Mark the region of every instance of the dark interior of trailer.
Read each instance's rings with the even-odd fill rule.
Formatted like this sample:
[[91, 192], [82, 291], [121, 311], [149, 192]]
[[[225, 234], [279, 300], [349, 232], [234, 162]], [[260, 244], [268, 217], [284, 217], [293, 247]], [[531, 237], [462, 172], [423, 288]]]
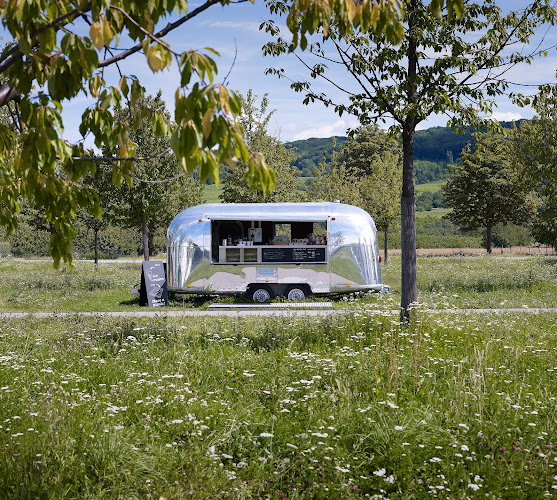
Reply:
[[295, 244], [301, 246], [326, 245], [327, 225], [326, 221], [284, 221], [220, 220], [216, 219], [211, 221], [211, 243], [212, 263], [219, 263], [219, 247], [251, 246], [284, 245]]

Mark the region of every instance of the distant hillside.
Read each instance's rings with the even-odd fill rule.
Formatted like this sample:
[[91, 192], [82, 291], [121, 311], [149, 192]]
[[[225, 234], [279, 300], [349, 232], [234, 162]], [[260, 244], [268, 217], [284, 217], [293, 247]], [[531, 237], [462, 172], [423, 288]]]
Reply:
[[[416, 180], [419, 184], [447, 178], [448, 173], [447, 162], [457, 162], [462, 151], [468, 142], [473, 142], [470, 128], [461, 135], [448, 127], [435, 127], [416, 131], [414, 156], [415, 160]], [[300, 170], [302, 176], [310, 176], [325, 154], [329, 160], [332, 150], [332, 138], [313, 138], [285, 143], [286, 147], [296, 149], [297, 158], [292, 164]], [[347, 141], [347, 137], [336, 136], [336, 150], [340, 149], [343, 143]], [[503, 127], [510, 128], [513, 122], [501, 122]]]
[[302, 176], [307, 177], [312, 176], [314, 170], [326, 154], [328, 162], [333, 151], [340, 149], [343, 143], [347, 141], [347, 137], [340, 136], [336, 136], [336, 148], [332, 147], [333, 141], [333, 137], [327, 138], [311, 138], [304, 140], [293, 141], [285, 143], [285, 147], [295, 149], [297, 157], [291, 165], [296, 166], [300, 171]]
[[468, 143], [474, 141], [469, 129], [463, 134], [459, 134], [448, 127], [434, 127], [428, 129], [416, 131], [415, 138], [415, 150], [414, 154], [415, 160], [419, 160], [439, 163], [443, 163], [455, 161], [460, 157], [462, 150]]

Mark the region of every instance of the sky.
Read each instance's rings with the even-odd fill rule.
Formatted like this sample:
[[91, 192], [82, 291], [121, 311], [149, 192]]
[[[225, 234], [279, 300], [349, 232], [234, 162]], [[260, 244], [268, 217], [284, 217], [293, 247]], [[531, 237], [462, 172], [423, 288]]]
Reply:
[[[255, 0], [254, 4], [247, 2], [225, 6], [215, 5], [177, 29], [165, 38], [175, 51], [212, 47], [221, 55], [216, 60], [219, 70], [217, 81], [222, 82], [226, 79], [227, 86], [244, 94], [251, 88], [258, 97], [268, 94], [271, 109], [276, 110], [270, 124], [270, 132], [284, 141], [336, 135], [346, 135], [347, 130], [358, 126], [356, 118], [344, 115], [340, 118], [331, 108], [327, 109], [320, 103], [303, 105], [303, 94], [290, 90], [290, 82], [265, 73], [266, 68], [274, 66], [285, 68], [286, 73], [294, 79], [308, 79], [308, 73], [292, 54], [278, 58], [264, 57], [261, 48], [271, 37], [258, 29], [261, 23], [270, 16], [262, 0]], [[124, 72], [137, 75], [149, 94], [154, 94], [160, 89], [171, 113], [173, 112], [174, 95], [179, 83], [179, 76], [176, 65], [155, 74], [150, 71], [142, 54], [138, 54], [122, 63]], [[554, 83], [557, 66], [557, 52], [554, 48], [547, 58], [535, 61], [532, 65], [513, 70], [509, 75], [513, 81], [522, 84]], [[93, 102], [82, 95], [72, 101], [64, 103], [65, 138], [76, 143], [80, 138], [78, 128], [82, 111]], [[519, 109], [505, 97], [499, 99], [494, 118], [505, 121], [529, 118], [533, 115], [532, 109]], [[447, 117], [433, 116], [419, 127], [446, 126]], [[551, 28], [546, 37], [546, 45], [557, 44], [557, 28]], [[507, 0], [502, 3], [505, 8], [519, 8], [525, 4], [523, 0]], [[341, 81], [346, 77], [340, 68], [335, 75]], [[201, 2], [191, 1], [188, 8], [193, 9]], [[119, 47], [126, 48], [130, 45], [123, 38]], [[323, 85], [322, 90], [331, 93], [331, 87]], [[526, 92], [531, 92], [530, 88], [520, 88]], [[159, 27], [165, 26], [168, 21], [164, 21]]]

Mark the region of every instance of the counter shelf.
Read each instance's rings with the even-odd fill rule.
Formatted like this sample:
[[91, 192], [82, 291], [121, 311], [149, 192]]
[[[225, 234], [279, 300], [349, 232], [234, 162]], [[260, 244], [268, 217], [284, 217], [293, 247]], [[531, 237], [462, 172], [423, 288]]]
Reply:
[[239, 245], [237, 246], [219, 246], [218, 262], [213, 262], [214, 265], [233, 264], [279, 264], [327, 263], [327, 245], [259, 245], [247, 246]]

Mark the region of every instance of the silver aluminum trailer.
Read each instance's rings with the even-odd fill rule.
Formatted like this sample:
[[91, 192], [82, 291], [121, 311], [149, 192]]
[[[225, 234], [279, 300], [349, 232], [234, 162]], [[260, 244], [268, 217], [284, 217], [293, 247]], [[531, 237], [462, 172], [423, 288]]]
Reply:
[[312, 294], [344, 293], [367, 291], [389, 292], [390, 288], [382, 283], [377, 232], [373, 220], [363, 209], [335, 202], [331, 203], [210, 204], [200, 205], [181, 211], [170, 224], [167, 235], [167, 282], [169, 291], [199, 294], [246, 294], [256, 301], [263, 302], [280, 295], [293, 300], [301, 300]]

